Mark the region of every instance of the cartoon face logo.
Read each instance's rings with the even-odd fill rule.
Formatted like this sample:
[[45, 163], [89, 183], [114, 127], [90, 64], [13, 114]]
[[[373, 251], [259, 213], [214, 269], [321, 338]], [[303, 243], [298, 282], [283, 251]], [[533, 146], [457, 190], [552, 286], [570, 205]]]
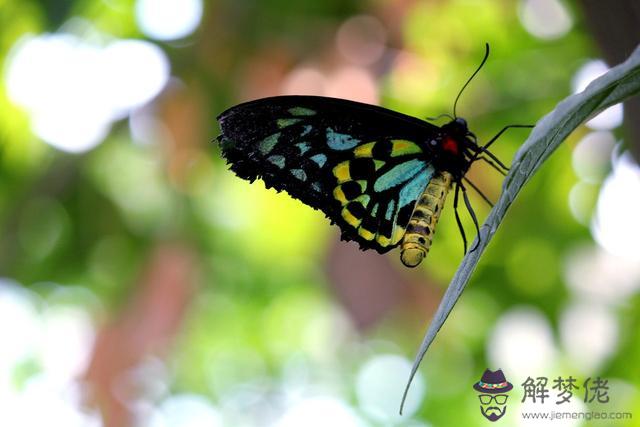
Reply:
[[473, 388], [479, 392], [480, 410], [483, 416], [492, 422], [498, 420], [505, 414], [508, 397], [506, 393], [512, 389], [513, 385], [507, 381], [501, 369], [494, 371], [487, 369], [483, 374], [480, 381], [474, 384]]

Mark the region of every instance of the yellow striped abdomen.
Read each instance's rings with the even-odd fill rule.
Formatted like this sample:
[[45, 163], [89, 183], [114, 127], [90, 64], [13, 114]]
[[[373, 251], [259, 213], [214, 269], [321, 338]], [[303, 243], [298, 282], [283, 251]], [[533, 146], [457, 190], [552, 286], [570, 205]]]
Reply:
[[406, 267], [416, 267], [426, 256], [431, 245], [434, 232], [447, 195], [452, 183], [453, 179], [452, 175], [447, 172], [438, 172], [431, 179], [416, 204], [412, 215], [406, 229], [401, 246], [401, 260]]

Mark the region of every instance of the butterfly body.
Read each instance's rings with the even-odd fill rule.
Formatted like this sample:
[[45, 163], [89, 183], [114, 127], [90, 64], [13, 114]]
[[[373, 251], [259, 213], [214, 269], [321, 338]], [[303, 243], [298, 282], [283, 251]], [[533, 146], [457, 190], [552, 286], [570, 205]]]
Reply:
[[403, 264], [412, 267], [418, 265], [429, 250], [433, 233], [447, 193], [454, 183], [459, 184], [481, 150], [463, 119], [458, 118], [440, 127], [419, 119], [376, 106], [340, 99], [310, 96], [281, 96], [248, 102], [231, 108], [218, 117], [222, 132], [218, 140], [231, 169], [240, 177], [252, 181], [259, 178], [269, 187], [286, 192], [310, 206], [324, 212], [329, 219], [340, 227], [343, 240], [356, 240], [362, 249], [374, 249], [382, 254], [401, 244]]
[[409, 267], [415, 267], [425, 258], [431, 246], [433, 237], [437, 223], [443, 208], [446, 197], [452, 185], [453, 177], [449, 172], [443, 171], [434, 175], [416, 203], [414, 210], [407, 227], [401, 246], [401, 260], [403, 264]]

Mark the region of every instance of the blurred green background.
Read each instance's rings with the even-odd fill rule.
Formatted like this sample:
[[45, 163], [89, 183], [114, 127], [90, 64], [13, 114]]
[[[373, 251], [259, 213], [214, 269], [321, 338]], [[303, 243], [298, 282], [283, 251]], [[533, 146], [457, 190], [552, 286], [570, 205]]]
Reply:
[[[318, 94], [374, 103], [423, 118], [450, 112], [457, 92], [480, 61], [487, 41], [493, 50], [487, 64], [462, 97], [457, 110], [483, 142], [507, 124], [534, 123], [563, 99], [608, 69], [588, 21], [595, 15], [581, 2], [553, 0], [300, 0], [293, 2], [278, 0], [0, 0], [0, 55], [3, 60], [0, 99], [0, 426], [62, 425], [69, 426], [434, 426], [487, 425], [472, 387], [486, 368], [502, 369], [514, 386], [503, 425], [532, 425], [519, 414], [524, 411], [632, 411], [633, 419], [595, 422], [556, 420], [553, 425], [640, 425], [640, 256], [637, 243], [640, 239], [640, 170], [626, 148], [639, 144], [624, 131], [622, 105], [614, 106], [577, 131], [552, 157], [517, 200], [465, 292], [423, 362], [402, 418], [396, 414], [410, 365], [426, 327], [463, 253], [449, 199], [428, 259], [415, 272], [402, 267], [396, 250], [384, 256], [359, 252], [355, 244], [343, 242], [321, 214], [286, 196], [239, 179], [229, 172], [213, 140], [218, 133], [215, 117], [226, 108], [245, 100], [281, 94]], [[609, 380], [609, 404], [583, 404], [581, 388], [568, 406], [555, 405], [556, 389], [545, 404], [520, 403], [525, 378], [571, 376], [581, 382], [597, 375]], [[499, 194], [502, 177], [486, 165], [475, 165], [468, 177], [494, 200]], [[494, 153], [507, 164], [528, 132], [512, 130], [494, 144]], [[475, 211], [484, 219], [488, 207], [474, 196]], [[470, 218], [464, 217], [468, 232], [474, 230]]]

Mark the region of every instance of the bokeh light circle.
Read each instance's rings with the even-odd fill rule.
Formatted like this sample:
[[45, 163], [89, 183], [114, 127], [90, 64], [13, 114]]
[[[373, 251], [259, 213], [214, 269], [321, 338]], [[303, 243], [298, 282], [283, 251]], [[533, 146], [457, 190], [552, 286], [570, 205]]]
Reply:
[[566, 34], [571, 28], [573, 23], [572, 18], [565, 6], [558, 0], [522, 0], [521, 2], [519, 14], [522, 24], [529, 33], [539, 38], [548, 40], [560, 38]]
[[[411, 362], [403, 357], [395, 355], [378, 355], [373, 357], [365, 363], [358, 373], [356, 383], [356, 392], [359, 404], [363, 411], [373, 418], [383, 423], [396, 422], [400, 420], [400, 416], [398, 412], [398, 397], [402, 395], [411, 371]], [[424, 398], [425, 390], [425, 382], [418, 373], [414, 378], [405, 402], [403, 414], [404, 417], [410, 416], [416, 412]]]
[[502, 315], [498, 321], [487, 343], [487, 356], [491, 366], [500, 367], [508, 374], [519, 377], [525, 377], [533, 372], [546, 372], [555, 361], [556, 351], [550, 324], [543, 314], [533, 308], [517, 307]]
[[616, 141], [612, 133], [607, 131], [598, 131], [596, 132], [591, 132], [582, 138], [573, 150], [572, 157], [572, 163], [574, 170], [580, 179], [589, 183], [599, 183], [605, 178], [610, 168], [610, 159], [616, 143]]
[[339, 52], [346, 58], [352, 62], [361, 65], [369, 65], [374, 63], [380, 59], [384, 53], [387, 36], [386, 30], [380, 21], [376, 17], [365, 15], [361, 15], [350, 18], [340, 26], [336, 36], [336, 41]]
[[[610, 69], [605, 62], [599, 59], [586, 62], [575, 74], [572, 80], [573, 93], [577, 93], [582, 92], [591, 82], [605, 73]], [[608, 130], [613, 129], [621, 125], [623, 120], [624, 112], [622, 104], [617, 104], [608, 108], [593, 118], [586, 122], [586, 126], [592, 129], [599, 130]]]
[[638, 242], [640, 238], [640, 200], [635, 196], [640, 193], [640, 169], [629, 153], [625, 153], [615, 162], [613, 171], [603, 184], [597, 204], [596, 216], [592, 226], [592, 233], [598, 244], [611, 253], [620, 257], [640, 262], [640, 251], [638, 251]]
[[72, 34], [61, 33], [27, 37], [16, 44], [7, 62], [6, 83], [9, 97], [16, 104], [24, 108], [30, 116], [32, 131], [49, 145], [61, 150], [74, 153], [85, 152], [97, 146], [107, 135], [113, 122], [124, 117], [132, 110], [148, 102], [162, 90], [169, 79], [170, 69], [169, 61], [162, 50], [150, 42], [139, 40], [116, 40], [104, 46], [93, 39], [87, 40]]
[[364, 427], [364, 424], [353, 410], [342, 401], [334, 397], [322, 396], [305, 398], [288, 409], [275, 425], [277, 427], [297, 427], [301, 426], [310, 427], [323, 427], [327, 426], [342, 427]]
[[152, 38], [158, 40], [174, 40], [183, 38], [193, 33], [198, 26], [201, 20], [203, 12], [203, 7], [202, 0], [137, 0], [135, 9], [137, 22], [143, 33]]

